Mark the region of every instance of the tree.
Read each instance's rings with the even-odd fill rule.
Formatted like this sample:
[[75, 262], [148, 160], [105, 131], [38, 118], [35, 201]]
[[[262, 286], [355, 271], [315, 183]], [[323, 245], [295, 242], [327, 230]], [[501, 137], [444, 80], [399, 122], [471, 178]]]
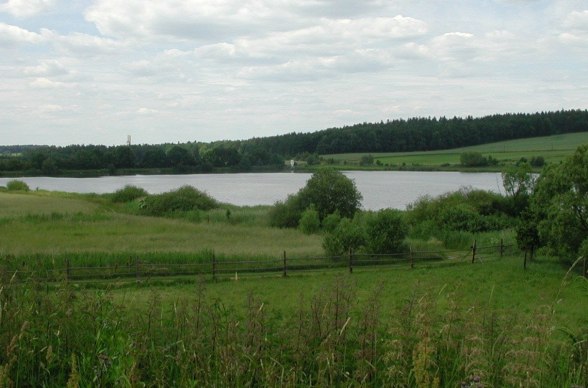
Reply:
[[299, 191], [298, 195], [305, 208], [313, 205], [319, 214], [319, 218], [322, 220], [328, 215], [338, 211], [342, 217], [352, 218], [356, 212], [360, 208], [362, 196], [356, 187], [353, 181], [337, 170], [330, 168], [321, 168], [315, 172], [309, 180], [304, 188]]
[[514, 166], [510, 166], [502, 172], [502, 179], [504, 188], [511, 206], [511, 214], [517, 216], [527, 208], [530, 196], [533, 192], [536, 184], [536, 179], [532, 172], [531, 164], [524, 162]]
[[535, 192], [532, 198], [532, 206], [536, 219], [540, 220], [538, 224], [539, 236], [551, 251], [563, 258], [572, 259], [577, 255], [582, 243], [588, 234], [588, 145], [579, 146], [574, 154], [558, 165], [548, 165], [537, 181]]
[[501, 173], [502, 177], [503, 185], [507, 194], [512, 197], [527, 196], [532, 193], [535, 185], [535, 178], [532, 172], [531, 164], [525, 162], [515, 165], [517, 166], [510, 166]]

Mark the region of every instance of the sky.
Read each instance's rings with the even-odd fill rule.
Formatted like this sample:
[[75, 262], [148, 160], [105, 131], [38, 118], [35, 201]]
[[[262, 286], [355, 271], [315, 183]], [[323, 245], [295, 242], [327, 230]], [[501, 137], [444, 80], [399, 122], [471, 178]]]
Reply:
[[588, 0], [149, 0], [0, 0], [0, 145], [31, 144], [124, 144], [130, 135], [134, 144], [147, 144], [244, 139], [296, 132], [307, 132], [365, 122], [422, 117], [484, 116], [490, 114], [588, 108]]

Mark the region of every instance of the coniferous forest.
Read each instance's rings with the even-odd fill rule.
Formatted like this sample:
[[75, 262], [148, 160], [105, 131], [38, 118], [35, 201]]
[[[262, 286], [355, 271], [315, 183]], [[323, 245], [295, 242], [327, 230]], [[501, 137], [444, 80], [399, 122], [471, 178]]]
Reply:
[[565, 110], [528, 114], [499, 114], [476, 118], [470, 116], [449, 118], [444, 117], [399, 119], [326, 129], [314, 132], [294, 133], [244, 140], [226, 140], [207, 143], [196, 141], [185, 143], [178, 143], [107, 146], [103, 145], [70, 145], [66, 146], [32, 145], [0, 146], [0, 171], [28, 171], [32, 173], [55, 174], [63, 170], [102, 170], [111, 171], [136, 168], [155, 169], [169, 168], [176, 172], [206, 172], [221, 168], [237, 171], [247, 171], [254, 168], [280, 169], [286, 160], [305, 154], [321, 154], [429, 151], [455, 148], [508, 140], [588, 131], [588, 110]]

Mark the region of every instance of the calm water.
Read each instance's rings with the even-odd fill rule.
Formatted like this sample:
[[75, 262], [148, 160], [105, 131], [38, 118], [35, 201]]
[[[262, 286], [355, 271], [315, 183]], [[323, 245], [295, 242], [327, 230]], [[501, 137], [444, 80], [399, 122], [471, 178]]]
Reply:
[[[31, 189], [86, 193], [108, 193], [113, 192], [127, 185], [133, 185], [141, 187], [153, 194], [172, 190], [184, 185], [191, 185], [206, 192], [219, 201], [240, 205], [272, 204], [296, 192], [305, 185], [311, 174], [301, 173], [243, 173], [237, 174], [156, 175], [112, 176], [93, 178], [66, 178], [34, 177], [16, 178], [26, 182]], [[469, 186], [479, 189], [503, 192], [500, 173], [420, 172], [395, 172], [381, 171], [376, 172], [354, 171], [344, 173], [350, 178], [354, 180], [363, 197], [362, 205], [365, 209], [374, 210], [385, 208], [403, 209], [422, 195], [434, 196]], [[5, 186], [8, 181], [15, 178], [0, 178], [0, 186]]]

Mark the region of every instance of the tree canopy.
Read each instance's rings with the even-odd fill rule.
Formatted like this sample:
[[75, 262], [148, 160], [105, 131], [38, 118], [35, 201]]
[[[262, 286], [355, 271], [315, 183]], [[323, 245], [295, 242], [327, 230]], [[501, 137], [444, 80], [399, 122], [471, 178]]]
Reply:
[[583, 243], [588, 237], [588, 145], [579, 146], [575, 153], [560, 164], [548, 166], [537, 180], [536, 189], [532, 201], [532, 208], [538, 221], [538, 230], [541, 239], [554, 254], [571, 259], [577, 255]]

